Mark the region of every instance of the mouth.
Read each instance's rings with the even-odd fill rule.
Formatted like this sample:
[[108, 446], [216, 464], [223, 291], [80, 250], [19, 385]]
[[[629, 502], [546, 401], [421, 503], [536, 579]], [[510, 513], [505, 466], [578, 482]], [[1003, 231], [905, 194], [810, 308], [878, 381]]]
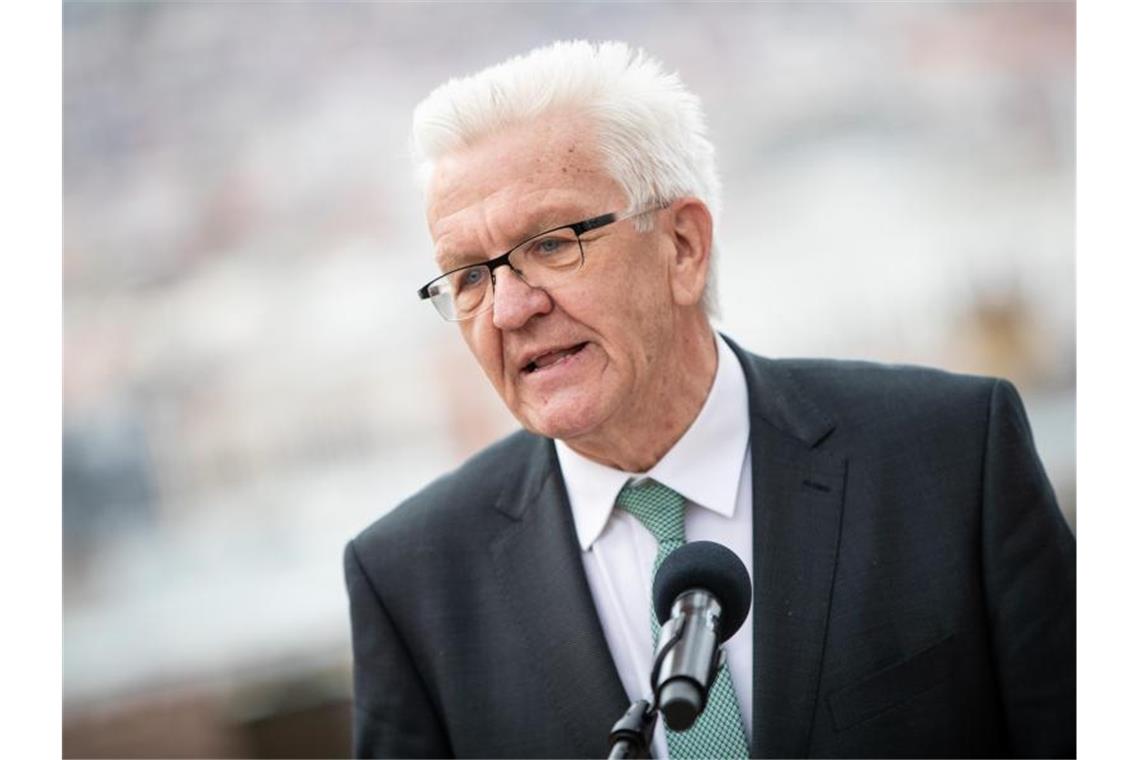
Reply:
[[578, 353], [586, 346], [586, 341], [567, 348], [546, 352], [536, 357], [523, 367], [522, 373], [528, 375], [540, 372], [567, 360]]

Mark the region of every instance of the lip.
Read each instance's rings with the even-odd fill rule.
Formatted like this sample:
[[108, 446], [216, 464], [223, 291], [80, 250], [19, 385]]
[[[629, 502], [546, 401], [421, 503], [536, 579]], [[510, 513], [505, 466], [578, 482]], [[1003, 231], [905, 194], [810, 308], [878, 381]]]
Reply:
[[[562, 343], [537, 349], [531, 350], [523, 354], [522, 358], [517, 365], [517, 371], [525, 377], [539, 375], [574, 358], [583, 352], [589, 344], [588, 340]], [[573, 352], [544, 367], [530, 369], [531, 364], [545, 355], [564, 351], [571, 351]]]

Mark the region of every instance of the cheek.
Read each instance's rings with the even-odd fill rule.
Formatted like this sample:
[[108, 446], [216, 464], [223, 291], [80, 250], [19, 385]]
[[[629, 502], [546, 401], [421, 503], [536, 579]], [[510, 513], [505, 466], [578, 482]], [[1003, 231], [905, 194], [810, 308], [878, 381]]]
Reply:
[[488, 378], [496, 388], [500, 387], [503, 375], [502, 366], [502, 355], [499, 337], [498, 333], [490, 322], [488, 315], [480, 315], [468, 326], [463, 329], [462, 335], [469, 349]]
[[642, 388], [662, 373], [671, 371], [668, 366], [662, 366], [662, 362], [669, 362], [670, 346], [672, 342], [673, 317], [669, 303], [662, 298], [660, 292], [643, 291], [639, 293], [631, 293], [630, 308], [620, 326], [633, 382]]

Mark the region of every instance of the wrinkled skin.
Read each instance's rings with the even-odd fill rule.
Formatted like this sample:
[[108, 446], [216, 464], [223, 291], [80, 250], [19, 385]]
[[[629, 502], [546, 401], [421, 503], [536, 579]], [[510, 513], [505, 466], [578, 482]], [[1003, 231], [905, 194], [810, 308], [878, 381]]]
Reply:
[[[506, 267], [497, 270], [493, 309], [459, 324], [461, 334], [493, 386], [520, 424], [532, 432], [563, 440], [586, 457], [631, 472], [645, 471], [667, 452], [697, 415], [715, 375], [716, 355], [713, 333], [699, 303], [707, 275], [712, 229], [707, 207], [697, 199], [683, 198], [652, 214], [653, 228], [640, 233], [631, 219], [585, 234], [585, 266], [570, 280], [548, 291], [530, 287]], [[428, 186], [427, 217], [440, 271], [498, 255], [528, 236], [554, 226], [628, 208], [623, 188], [605, 171], [588, 126], [582, 119], [549, 119], [509, 129], [438, 160]], [[537, 371], [527, 371], [535, 358], [548, 365]]]

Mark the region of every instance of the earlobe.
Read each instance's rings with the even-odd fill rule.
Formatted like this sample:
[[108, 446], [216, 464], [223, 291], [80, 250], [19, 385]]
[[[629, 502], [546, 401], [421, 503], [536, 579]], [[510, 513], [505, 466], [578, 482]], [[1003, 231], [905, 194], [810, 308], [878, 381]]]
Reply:
[[707, 278], [711, 252], [712, 230], [711, 213], [703, 202], [695, 198], [684, 198], [675, 202], [671, 209], [672, 221], [671, 239], [674, 247], [671, 276], [674, 301], [679, 305], [688, 306], [697, 304], [703, 294]]

